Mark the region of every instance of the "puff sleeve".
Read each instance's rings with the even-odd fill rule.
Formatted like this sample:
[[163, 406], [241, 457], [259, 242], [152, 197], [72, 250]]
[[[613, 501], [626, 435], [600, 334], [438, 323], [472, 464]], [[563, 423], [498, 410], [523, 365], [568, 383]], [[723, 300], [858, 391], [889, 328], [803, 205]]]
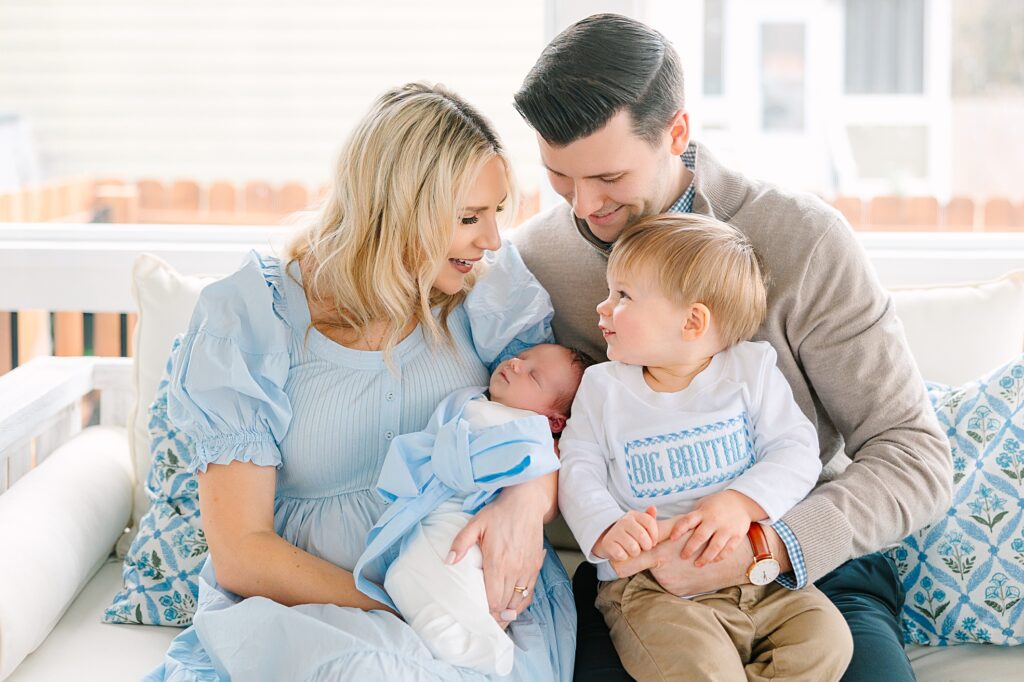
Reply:
[[186, 332], [172, 358], [168, 396], [168, 416], [177, 428], [191, 437], [195, 446], [189, 466], [190, 471], [205, 471], [209, 464], [227, 464], [233, 461], [248, 461], [265, 466], [280, 466], [282, 459], [278, 445], [287, 431], [291, 417], [291, 406], [284, 388], [290, 366], [289, 351], [290, 331], [282, 311], [284, 303], [281, 291], [281, 270], [279, 261], [253, 253], [248, 254], [239, 271], [203, 289]]
[[481, 360], [492, 370], [503, 360], [537, 344], [555, 342], [551, 324], [554, 313], [549, 294], [527, 268], [515, 246], [507, 240], [503, 240], [501, 249], [488, 255], [487, 269], [467, 296], [464, 306], [468, 316], [474, 345]]

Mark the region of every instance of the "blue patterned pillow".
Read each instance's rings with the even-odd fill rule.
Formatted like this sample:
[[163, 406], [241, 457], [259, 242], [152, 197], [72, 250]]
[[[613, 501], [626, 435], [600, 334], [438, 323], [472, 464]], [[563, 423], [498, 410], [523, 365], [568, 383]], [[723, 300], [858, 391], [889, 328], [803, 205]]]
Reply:
[[[123, 570], [123, 587], [103, 615], [103, 622], [181, 626], [191, 625], [198, 597], [197, 576], [205, 560], [208, 550], [199, 515], [197, 480], [187, 470], [187, 453], [193, 446], [188, 436], [174, 429], [167, 416], [167, 389], [170, 359], [157, 389], [156, 399], [149, 409], [152, 463], [147, 477], [146, 490], [152, 506], [140, 520], [138, 532], [125, 558]], [[172, 352], [181, 344], [175, 340]]]
[[942, 520], [907, 537], [900, 545], [891, 551], [908, 596], [901, 616], [905, 642], [941, 646], [972, 642], [1011, 645], [1024, 643], [1024, 427], [1024, 355], [979, 380], [957, 388], [929, 383], [928, 394], [951, 443], [954, 471], [952, 506]]

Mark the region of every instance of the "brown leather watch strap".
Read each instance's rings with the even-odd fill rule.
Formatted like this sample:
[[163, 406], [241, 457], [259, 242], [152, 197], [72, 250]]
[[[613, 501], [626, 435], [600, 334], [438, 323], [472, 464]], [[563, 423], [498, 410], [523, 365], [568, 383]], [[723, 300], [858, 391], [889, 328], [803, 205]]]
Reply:
[[772, 552], [763, 528], [760, 523], [755, 522], [751, 523], [747, 534], [753, 551], [755, 562], [773, 557]]

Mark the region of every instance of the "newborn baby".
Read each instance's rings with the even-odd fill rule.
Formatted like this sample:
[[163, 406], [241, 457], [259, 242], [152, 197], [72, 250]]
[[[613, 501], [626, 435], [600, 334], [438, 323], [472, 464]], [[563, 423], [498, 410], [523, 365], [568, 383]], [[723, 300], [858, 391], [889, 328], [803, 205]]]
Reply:
[[[488, 390], [472, 388], [455, 392], [440, 403], [425, 430], [396, 437], [387, 453], [377, 489], [391, 504], [368, 535], [367, 548], [354, 569], [357, 585], [368, 596], [395, 607], [420, 636], [437, 658], [487, 674], [506, 675], [512, 671], [515, 644], [490, 614], [484, 583], [480, 548], [475, 545], [459, 563], [451, 563], [451, 543], [476, 512], [496, 497], [501, 488], [551, 473], [558, 468], [552, 435], [562, 432], [584, 370], [593, 362], [582, 353], [556, 344], [541, 344], [501, 363], [491, 376]], [[514, 590], [525, 597], [533, 585], [517, 585]]]

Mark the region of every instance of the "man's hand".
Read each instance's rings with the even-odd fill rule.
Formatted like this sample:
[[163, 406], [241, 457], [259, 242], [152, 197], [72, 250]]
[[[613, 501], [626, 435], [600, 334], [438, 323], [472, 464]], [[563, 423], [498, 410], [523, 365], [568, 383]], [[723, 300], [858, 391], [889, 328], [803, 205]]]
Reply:
[[591, 551], [596, 557], [613, 560], [623, 561], [653, 549], [658, 543], [661, 536], [655, 510], [653, 506], [648, 508], [643, 512], [629, 511], [605, 531], [594, 545]]
[[[744, 541], [751, 522], [763, 520], [767, 516], [763, 509], [751, 498], [733, 489], [705, 496], [692, 511], [675, 518], [670, 538], [675, 541], [691, 530], [691, 536], [680, 552], [680, 558], [685, 560], [697, 555], [694, 566], [700, 568], [709, 563], [723, 560]], [[696, 554], [703, 545], [703, 553]]]
[[[723, 560], [700, 568], [695, 567], [693, 561], [680, 559], [681, 549], [691, 537], [688, 533], [673, 541], [669, 536], [671, 520], [661, 521], [664, 540], [652, 550], [623, 561], [611, 560], [610, 564], [620, 578], [630, 576], [645, 570], [650, 570], [653, 577], [669, 592], [678, 596], [685, 596], [718, 590], [726, 587], [747, 583], [746, 571], [753, 562], [753, 553], [748, 542], [742, 543]], [[783, 574], [792, 570], [786, 547], [772, 527], [766, 526], [765, 533], [775, 557], [779, 561]]]

